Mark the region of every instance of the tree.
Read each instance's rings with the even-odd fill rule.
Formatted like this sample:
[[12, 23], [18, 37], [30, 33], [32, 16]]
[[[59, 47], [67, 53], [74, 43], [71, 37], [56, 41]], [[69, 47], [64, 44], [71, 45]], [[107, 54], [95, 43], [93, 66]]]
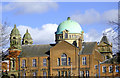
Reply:
[[8, 44], [9, 40], [9, 34], [7, 30], [8, 28], [9, 27], [7, 22], [2, 23], [4, 24], [0, 24], [0, 47], [1, 49], [6, 48], [4, 47]]

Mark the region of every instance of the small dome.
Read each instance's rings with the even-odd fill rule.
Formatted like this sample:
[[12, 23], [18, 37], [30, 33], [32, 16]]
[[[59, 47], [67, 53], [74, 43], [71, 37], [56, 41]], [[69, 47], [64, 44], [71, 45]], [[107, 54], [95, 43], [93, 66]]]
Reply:
[[20, 35], [19, 31], [16, 27], [16, 25], [15, 23], [13, 30], [12, 30], [10, 35]]
[[67, 30], [70, 32], [68, 33], [81, 33], [82, 31], [82, 29], [78, 23], [70, 19], [70, 17], [68, 17], [66, 21], [64, 21], [61, 23], [60, 24], [57, 29], [56, 34], [62, 34], [62, 31]]
[[29, 33], [27, 28], [25, 35], [24, 33], [23, 39], [32, 39], [30, 34]]

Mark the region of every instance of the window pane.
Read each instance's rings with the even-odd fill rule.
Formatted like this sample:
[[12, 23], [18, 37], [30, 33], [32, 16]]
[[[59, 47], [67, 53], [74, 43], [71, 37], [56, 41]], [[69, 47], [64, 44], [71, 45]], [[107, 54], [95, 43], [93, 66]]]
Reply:
[[80, 76], [83, 77], [84, 77], [84, 71], [80, 71]]
[[82, 57], [82, 65], [86, 65], [86, 57]]
[[22, 60], [22, 67], [26, 67], [26, 60], [24, 60], [26, 59]]
[[71, 76], [71, 71], [68, 71], [68, 76]]
[[112, 72], [113, 69], [111, 65], [109, 68], [109, 72], [112, 73], [113, 71]]
[[89, 71], [86, 71], [86, 77], [89, 77]]
[[47, 76], [47, 74], [44, 70], [43, 72], [43, 76]]
[[33, 67], [36, 67], [36, 59], [33, 59]]
[[67, 76], [67, 71], [65, 71], [65, 76]]
[[64, 76], [64, 71], [63, 72], [62, 70], [61, 75]]
[[58, 71], [58, 76], [60, 76], [60, 71]]
[[35, 72], [33, 72], [33, 76], [37, 76], [37, 73]]
[[61, 57], [61, 61], [62, 65], [67, 65], [67, 55], [66, 54], [62, 54]]
[[97, 69], [97, 65], [95, 65], [95, 69]]
[[107, 72], [106, 71], [106, 67], [104, 65], [103, 67], [102, 70], [103, 68], [103, 73]]
[[47, 61], [45, 57], [43, 60], [43, 66], [46, 66], [47, 65], [46, 62]]
[[69, 56], [68, 60], [68, 64], [69, 66], [71, 62], [71, 58]]
[[119, 72], [119, 66], [116, 66], [116, 72]]
[[65, 38], [68, 38], [68, 33], [65, 33]]

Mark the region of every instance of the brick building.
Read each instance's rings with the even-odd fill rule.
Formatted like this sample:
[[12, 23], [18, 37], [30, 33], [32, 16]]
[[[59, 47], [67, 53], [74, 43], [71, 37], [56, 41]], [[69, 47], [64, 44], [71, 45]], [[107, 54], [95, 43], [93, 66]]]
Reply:
[[[31, 44], [33, 43], [30, 33], [27, 30], [22, 39], [22, 45], [21, 42], [21, 37], [17, 28], [16, 29], [16, 24], [15, 26], [11, 32], [10, 39], [9, 60], [10, 68], [9, 75], [13, 74], [16, 76], [87, 76], [85, 77], [92, 76], [99, 76], [102, 70], [101, 69], [100, 63], [112, 58], [112, 44], [109, 43], [106, 36], [104, 35], [99, 44], [96, 42], [84, 42], [84, 32], [81, 27], [78, 23], [70, 19], [70, 17], [68, 17], [68, 19], [60, 24], [58, 27], [56, 32], [55, 33], [55, 40], [56, 44], [36, 45]], [[108, 58], [105, 57], [110, 57]]]

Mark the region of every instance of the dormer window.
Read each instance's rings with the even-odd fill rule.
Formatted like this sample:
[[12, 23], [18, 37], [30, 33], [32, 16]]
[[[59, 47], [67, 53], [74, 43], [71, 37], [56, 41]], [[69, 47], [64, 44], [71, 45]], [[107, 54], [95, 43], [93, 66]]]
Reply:
[[69, 38], [68, 37], [68, 33], [65, 33], [65, 39]]
[[64, 30], [63, 33], [63, 38], [68, 39], [68, 30]]

